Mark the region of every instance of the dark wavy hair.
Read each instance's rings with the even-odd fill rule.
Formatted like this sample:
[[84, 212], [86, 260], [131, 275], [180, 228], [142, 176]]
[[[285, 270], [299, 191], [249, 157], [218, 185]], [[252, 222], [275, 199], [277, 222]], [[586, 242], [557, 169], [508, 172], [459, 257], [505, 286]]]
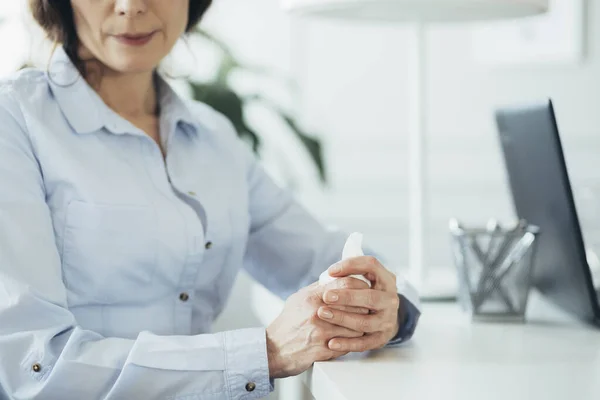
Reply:
[[[71, 0], [29, 0], [29, 6], [33, 17], [45, 32], [48, 38], [57, 45], [62, 45], [76, 67], [82, 72], [84, 71], [83, 61], [79, 57], [78, 53], [79, 47], [79, 40], [76, 31]], [[199, 22], [208, 9], [213, 0], [189, 0], [189, 15], [186, 28], [186, 32], [190, 32]]]

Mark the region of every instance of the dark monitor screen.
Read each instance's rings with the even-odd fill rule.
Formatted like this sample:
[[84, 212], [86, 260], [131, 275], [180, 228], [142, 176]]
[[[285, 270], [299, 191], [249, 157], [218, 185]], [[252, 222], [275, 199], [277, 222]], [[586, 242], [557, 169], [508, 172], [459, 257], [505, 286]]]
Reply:
[[496, 119], [515, 209], [518, 216], [539, 227], [541, 231], [533, 274], [533, 285], [549, 300], [565, 310], [573, 313], [585, 320], [598, 323], [600, 319], [600, 313], [597, 296], [593, 286], [591, 273], [587, 263], [584, 243], [575, 205], [552, 103], [549, 101], [542, 104], [519, 108], [498, 110]]

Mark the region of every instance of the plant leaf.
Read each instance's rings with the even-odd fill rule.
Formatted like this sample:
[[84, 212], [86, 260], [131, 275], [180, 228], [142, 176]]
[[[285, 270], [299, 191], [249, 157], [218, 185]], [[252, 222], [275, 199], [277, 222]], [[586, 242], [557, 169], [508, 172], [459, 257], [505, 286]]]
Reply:
[[260, 139], [253, 129], [250, 128], [245, 121], [243, 107], [243, 100], [234, 92], [226, 87], [216, 83], [200, 83], [190, 82], [194, 99], [207, 104], [226, 116], [233, 124], [239, 137], [250, 141], [253, 151], [258, 153], [260, 149]]
[[203, 29], [196, 27], [193, 32], [207, 39], [220, 49], [222, 56], [215, 80], [209, 83], [200, 83], [190, 82], [194, 98], [211, 106], [229, 118], [233, 124], [238, 134], [241, 138], [250, 140], [254, 151], [258, 153], [260, 149], [260, 138], [245, 122], [243, 107], [247, 101], [258, 101], [263, 103], [269, 108], [279, 115], [286, 124], [305, 147], [318, 170], [321, 182], [326, 183], [327, 179], [322, 147], [320, 141], [303, 131], [298, 125], [293, 117], [288, 114], [272, 101], [258, 95], [242, 98], [228, 87], [228, 79], [233, 69], [242, 69], [249, 72], [277, 78], [285, 82], [292, 91], [297, 89], [294, 81], [266, 68], [242, 66], [229, 47], [225, 43]]
[[326, 166], [325, 165], [322, 146], [320, 141], [309, 134], [299, 127], [295, 119], [273, 102], [261, 95], [254, 95], [244, 98], [248, 101], [257, 101], [262, 103], [278, 114], [302, 143], [308, 152], [318, 169], [320, 178], [323, 183], [327, 182]]

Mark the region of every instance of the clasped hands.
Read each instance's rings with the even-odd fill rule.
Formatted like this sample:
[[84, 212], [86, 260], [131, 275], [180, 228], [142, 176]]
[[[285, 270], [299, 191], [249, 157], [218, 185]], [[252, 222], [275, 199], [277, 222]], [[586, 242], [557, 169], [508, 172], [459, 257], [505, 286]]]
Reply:
[[[361, 352], [381, 348], [395, 336], [399, 329], [398, 310], [400, 305], [396, 287], [396, 276], [385, 268], [375, 257], [365, 256], [345, 260], [333, 265], [329, 270], [329, 275], [340, 278], [322, 287], [318, 282], [302, 289], [289, 297], [282, 312], [267, 329], [267, 351], [271, 378], [281, 378], [298, 374], [306, 370], [316, 361], [324, 361], [336, 358], [351, 352]], [[365, 282], [348, 276], [355, 274], [364, 276], [373, 284], [370, 289]]]

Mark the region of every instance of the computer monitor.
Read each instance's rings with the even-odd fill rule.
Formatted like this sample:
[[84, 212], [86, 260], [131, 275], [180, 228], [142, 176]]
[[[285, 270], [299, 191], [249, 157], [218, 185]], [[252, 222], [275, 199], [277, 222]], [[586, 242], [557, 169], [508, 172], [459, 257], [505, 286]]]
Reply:
[[585, 248], [554, 112], [552, 102], [548, 101], [541, 104], [500, 110], [495, 114], [515, 210], [518, 217], [538, 226], [541, 230], [533, 273], [533, 285], [549, 300], [561, 308], [576, 315], [580, 318], [600, 326], [600, 309], [597, 295], [587, 261]]

